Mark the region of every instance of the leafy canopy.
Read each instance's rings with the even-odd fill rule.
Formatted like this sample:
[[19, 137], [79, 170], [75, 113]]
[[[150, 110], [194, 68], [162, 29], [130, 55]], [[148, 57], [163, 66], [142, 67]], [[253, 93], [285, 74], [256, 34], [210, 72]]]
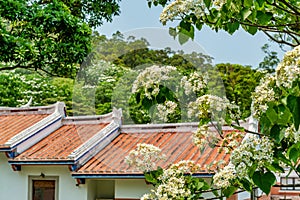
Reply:
[[104, 20], [111, 21], [113, 16], [119, 14], [118, 0], [111, 0], [107, 1], [97, 0], [93, 1], [83, 0], [21, 0], [19, 1], [11, 0], [0, 1], [0, 41], [1, 45], [0, 54], [0, 70], [11, 70], [19, 68], [33, 70], [53, 76], [74, 77], [80, 65], [91, 50], [92, 29], [102, 24]]
[[[188, 0], [148, 0], [149, 6], [159, 4], [165, 7], [160, 17], [161, 22], [165, 24], [169, 21], [179, 20], [180, 22], [178, 26], [174, 29], [170, 29], [171, 35], [175, 36], [179, 33], [183, 33], [183, 34], [193, 38], [195, 29], [201, 30], [202, 26], [206, 25], [215, 30], [224, 30], [229, 33], [232, 34], [240, 28], [253, 35], [258, 31], [262, 31], [270, 38], [277, 43], [294, 47], [300, 44], [300, 2], [297, 0], [198, 0], [194, 1]], [[180, 35], [179, 36], [179, 41], [184, 42], [188, 39]]]

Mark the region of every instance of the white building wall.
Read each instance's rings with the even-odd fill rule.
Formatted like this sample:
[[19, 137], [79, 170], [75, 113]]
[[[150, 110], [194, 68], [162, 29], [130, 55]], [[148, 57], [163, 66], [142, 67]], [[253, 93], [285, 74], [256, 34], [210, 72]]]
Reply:
[[0, 199], [10, 199], [15, 200], [20, 199], [27, 199], [27, 190], [28, 188], [27, 183], [28, 181], [20, 176], [20, 172], [14, 172], [8, 163], [5, 154], [1, 152], [0, 155]]
[[22, 166], [22, 171], [13, 171], [10, 165], [7, 161], [7, 159], [4, 153], [0, 153], [0, 199], [23, 200], [29, 199], [29, 176], [39, 176], [42, 172], [46, 176], [52, 176], [59, 177], [58, 186], [58, 200], [87, 200], [87, 187], [85, 183], [79, 186], [76, 186], [76, 181], [71, 177], [70, 172], [67, 166]]
[[97, 184], [96, 180], [86, 180], [86, 184], [88, 189], [87, 190], [87, 200], [95, 200], [97, 195]]
[[122, 180], [124, 179], [120, 180], [115, 180], [115, 197], [116, 199], [120, 198], [124, 199], [128, 198], [135, 199], [140, 199], [145, 193], [149, 193], [152, 187], [151, 185], [147, 185], [144, 179], [134, 179], [136, 180], [128, 179]]

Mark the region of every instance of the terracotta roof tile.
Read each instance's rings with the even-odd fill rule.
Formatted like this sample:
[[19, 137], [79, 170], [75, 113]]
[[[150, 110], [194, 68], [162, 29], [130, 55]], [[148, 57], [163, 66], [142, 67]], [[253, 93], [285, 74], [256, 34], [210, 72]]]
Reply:
[[162, 149], [162, 153], [166, 154], [167, 160], [158, 162], [158, 166], [165, 168], [171, 164], [179, 162], [181, 160], [193, 160], [203, 167], [201, 173], [209, 173], [206, 169], [207, 164], [208, 165], [212, 163], [210, 162], [223, 160], [227, 162], [229, 161], [229, 154], [225, 154], [224, 152], [218, 152], [218, 148], [214, 148], [206, 147], [203, 153], [192, 143], [192, 132], [173, 132], [154, 132], [132, 133], [122, 133], [107, 146], [92, 158], [74, 174], [120, 174], [141, 174], [141, 172], [137, 171], [132, 167], [129, 167], [125, 161], [125, 158], [131, 150], [135, 149], [138, 143], [145, 143], [152, 144]]
[[5, 143], [11, 138], [27, 128], [28, 128], [41, 120], [49, 115], [50, 114], [27, 114], [23, 113], [25, 114], [4, 115], [0, 115], [0, 149], [5, 147]]
[[82, 144], [89, 139], [107, 125], [107, 123], [102, 123], [100, 124], [66, 124], [62, 126], [58, 129], [19, 155], [13, 160], [18, 161], [23, 160], [27, 161], [30, 160], [39, 161], [52, 160], [50, 161], [57, 160], [68, 160], [68, 156], [77, 148]]

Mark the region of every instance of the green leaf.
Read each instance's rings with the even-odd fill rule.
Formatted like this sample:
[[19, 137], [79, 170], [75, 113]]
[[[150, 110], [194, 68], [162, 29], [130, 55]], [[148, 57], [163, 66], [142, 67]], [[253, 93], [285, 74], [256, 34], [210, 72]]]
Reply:
[[283, 153], [279, 151], [275, 151], [275, 157], [279, 158], [277, 159], [279, 160], [286, 164], [286, 165], [291, 166], [292, 164], [290, 160], [286, 158], [286, 156], [282, 154]]
[[175, 40], [175, 38], [177, 35], [177, 33], [176, 28], [174, 28], [170, 27], [169, 30], [169, 35], [172, 36]]
[[274, 109], [272, 105], [269, 105], [269, 107], [266, 112], [266, 115], [272, 124], [275, 124], [276, 123], [278, 119], [278, 115], [276, 111]]
[[195, 22], [197, 23], [195, 24], [197, 29], [200, 31], [202, 29], [203, 25], [203, 22], [202, 24], [199, 20]]
[[289, 157], [292, 161], [297, 162], [298, 159], [300, 154], [299, 149], [293, 148], [292, 148], [289, 153]]
[[248, 26], [247, 32], [251, 34], [251, 35], [255, 35], [258, 30], [259, 29], [255, 26]]
[[269, 12], [258, 11], [257, 14], [257, 19], [259, 23], [263, 25], [268, 24], [273, 16], [273, 14]]
[[274, 162], [270, 165], [265, 166], [268, 168], [266, 169], [269, 169], [270, 171], [283, 173], [286, 171], [277, 163]]
[[265, 0], [256, 0], [256, 1], [261, 8], [264, 4]]
[[227, 188], [222, 190], [222, 192], [227, 198], [233, 195], [234, 193], [238, 188], [233, 186], [231, 186]]
[[191, 29], [191, 25], [192, 27], [191, 23], [184, 20], [182, 20], [179, 25], [181, 28], [189, 32]]
[[163, 169], [159, 167], [157, 168], [159, 169], [148, 172], [146, 172], [144, 173], [145, 179], [148, 182], [154, 185], [158, 184], [159, 182], [158, 177], [163, 173]]
[[263, 114], [260, 119], [261, 132], [265, 134], [268, 134], [270, 129], [271, 123], [269, 119], [266, 115], [267, 114]]
[[209, 8], [211, 6], [211, 2], [213, 1], [209, 0], [204, 0], [204, 3], [207, 8]]
[[244, 130], [245, 132], [245, 128], [241, 126], [231, 125], [233, 128], [243, 132]]
[[250, 182], [246, 179], [241, 179], [240, 182], [245, 190], [250, 192], [251, 190], [252, 192], [252, 187]]
[[[194, 28], [190, 23], [189, 25], [191, 26], [186, 26], [186, 23], [184, 27], [179, 26], [179, 32], [178, 37], [179, 35], [179, 41], [181, 45], [185, 43], [190, 39], [188, 38], [194, 39]], [[188, 30], [185, 28], [189, 27]]]
[[264, 192], [268, 195], [270, 193], [271, 187], [275, 184], [276, 180], [276, 178], [274, 174], [270, 172], [268, 172], [264, 173], [260, 171], [256, 171], [253, 175], [253, 182]]
[[181, 33], [178, 35], [179, 42], [181, 45], [186, 43], [189, 39], [190, 38], [186, 35]]
[[257, 164], [253, 164], [252, 167], [251, 165], [248, 171], [249, 178], [250, 177], [252, 177], [255, 172], [257, 168]]
[[280, 112], [278, 116], [280, 118], [277, 121], [278, 124], [281, 125], [286, 126], [290, 121], [290, 119], [292, 115], [289, 110], [289, 109], [282, 105], [280, 105], [279, 107], [278, 105]]
[[287, 106], [292, 114], [293, 116], [293, 120], [296, 131], [300, 130], [299, 129], [300, 119], [300, 97], [296, 97], [296, 96], [289, 95], [287, 98]]
[[247, 19], [247, 17], [253, 12], [248, 8], [244, 8], [241, 12], [243, 19], [243, 20]]
[[297, 162], [300, 155], [300, 151], [299, 147], [296, 146], [298, 145], [293, 145], [288, 149], [287, 153], [288, 157], [295, 163]]
[[228, 29], [228, 33], [233, 34], [237, 29], [238, 31], [239, 27], [240, 23], [238, 22], [234, 22], [232, 23], [228, 23], [227, 25]]
[[275, 139], [276, 142], [279, 143], [280, 143], [282, 139], [283, 139], [285, 134], [277, 124], [276, 124], [271, 128], [270, 132], [270, 136]]
[[247, 7], [251, 7], [253, 4], [253, 0], [244, 0], [244, 6]]
[[300, 166], [299, 164], [296, 168], [296, 170], [299, 174], [300, 172]]

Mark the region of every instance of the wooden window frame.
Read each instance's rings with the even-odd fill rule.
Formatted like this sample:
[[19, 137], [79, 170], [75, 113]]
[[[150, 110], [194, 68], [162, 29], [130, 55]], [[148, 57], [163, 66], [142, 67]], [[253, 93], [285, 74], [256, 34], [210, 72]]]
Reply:
[[53, 181], [54, 179], [55, 183], [55, 200], [58, 200], [58, 191], [59, 181], [59, 177], [57, 176], [44, 176], [46, 177], [38, 176], [29, 176], [28, 179], [28, 200], [32, 200], [33, 196], [32, 197], [33, 193], [33, 180], [41, 180], [41, 181], [46, 180]]
[[281, 186], [280, 189], [282, 191], [300, 191], [300, 187], [295, 185], [298, 185], [296, 183], [297, 178], [300, 183], [300, 178], [298, 177], [280, 177], [280, 184], [283, 184], [284, 180], [283, 182], [284, 179], [287, 183], [288, 180], [292, 181], [292, 184], [289, 184], [289, 186]]

